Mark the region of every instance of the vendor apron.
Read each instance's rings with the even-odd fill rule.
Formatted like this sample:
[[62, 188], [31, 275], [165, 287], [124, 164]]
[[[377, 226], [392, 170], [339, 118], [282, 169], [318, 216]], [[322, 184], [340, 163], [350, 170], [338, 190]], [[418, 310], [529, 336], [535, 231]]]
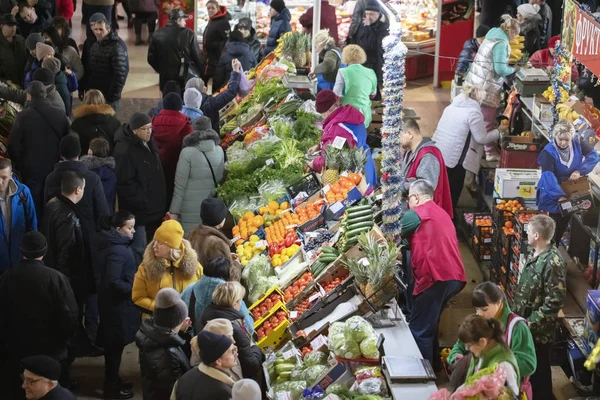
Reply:
[[[324, 74], [317, 74], [317, 92], [318, 92], [322, 90], [333, 90], [335, 83], [336, 82], [330, 82], [325, 79], [323, 75]], [[342, 57], [339, 51], [335, 49], [330, 50], [334, 51], [339, 58], [340, 60], [340, 67], [338, 68], [345, 68], [347, 64], [341, 63]]]

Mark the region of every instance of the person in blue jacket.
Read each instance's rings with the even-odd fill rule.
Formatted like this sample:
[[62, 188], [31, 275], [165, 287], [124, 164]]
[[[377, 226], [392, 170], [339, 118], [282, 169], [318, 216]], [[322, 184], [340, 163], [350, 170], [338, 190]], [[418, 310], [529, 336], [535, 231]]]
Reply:
[[17, 180], [13, 175], [12, 164], [10, 159], [4, 158], [0, 158], [0, 274], [16, 266], [21, 258], [21, 253], [20, 246], [23, 236], [30, 231], [37, 231], [37, 218], [35, 208], [31, 194], [28, 188]]
[[221, 54], [213, 80], [212, 90], [215, 92], [221, 88], [229, 79], [232, 71], [232, 63], [233, 59], [237, 59], [241, 63], [243, 71], [248, 71], [257, 65], [257, 61], [253, 52], [249, 45], [244, 39], [242, 33], [238, 30], [233, 30], [230, 34], [225, 48]]
[[291, 20], [291, 14], [289, 10], [286, 6], [284, 0], [272, 0], [270, 4], [271, 22], [270, 30], [265, 50], [265, 55], [267, 55], [273, 51], [278, 45], [277, 40], [286, 33], [292, 31], [290, 22]]
[[569, 216], [561, 216], [558, 202], [566, 199], [566, 194], [559, 185], [569, 180], [576, 180], [589, 174], [600, 160], [600, 158], [592, 145], [585, 143], [579, 135], [575, 135], [575, 128], [571, 122], [563, 119], [558, 122], [554, 128], [552, 142], [545, 146], [538, 158], [538, 163], [543, 171], [538, 186], [536, 203], [540, 211], [547, 211], [556, 223], [555, 238], [556, 244], [560, 242], [569, 220]]

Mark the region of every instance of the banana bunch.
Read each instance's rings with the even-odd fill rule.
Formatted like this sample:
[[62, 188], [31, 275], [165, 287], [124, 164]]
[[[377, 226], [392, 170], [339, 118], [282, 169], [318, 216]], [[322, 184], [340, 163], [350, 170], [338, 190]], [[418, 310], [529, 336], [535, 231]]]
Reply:
[[283, 54], [283, 41], [285, 37], [292, 34], [291, 30], [290, 32], [287, 32], [283, 35], [277, 40], [278, 44], [276, 48], [274, 49], [274, 53], [277, 58], [278, 59], [282, 58]]
[[509, 63], [517, 63], [523, 56], [524, 40], [525, 40], [524, 36], [519, 35], [509, 42], [511, 53], [510, 51]]
[[557, 111], [559, 115], [559, 119], [565, 119], [571, 121], [569, 122], [573, 122], [580, 116], [575, 110], [574, 112], [571, 108], [564, 104], [558, 104], [557, 107]]
[[[556, 99], [556, 98], [553, 87], [549, 86], [542, 94], [543, 97], [552, 102]], [[563, 102], [567, 100], [569, 96], [569, 94], [567, 90], [562, 87], [559, 88], [560, 94], [559, 102]]]

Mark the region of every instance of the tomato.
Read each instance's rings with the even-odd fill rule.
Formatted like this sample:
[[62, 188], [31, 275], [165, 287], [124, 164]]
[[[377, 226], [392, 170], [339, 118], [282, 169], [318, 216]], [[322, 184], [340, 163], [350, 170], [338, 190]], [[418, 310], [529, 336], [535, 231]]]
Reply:
[[263, 323], [262, 327], [265, 329], [265, 333], [268, 330], [272, 329], [271, 324], [268, 320], [267, 322]]
[[278, 318], [281, 318], [286, 316], [285, 312], [283, 311], [278, 311], [276, 314]]

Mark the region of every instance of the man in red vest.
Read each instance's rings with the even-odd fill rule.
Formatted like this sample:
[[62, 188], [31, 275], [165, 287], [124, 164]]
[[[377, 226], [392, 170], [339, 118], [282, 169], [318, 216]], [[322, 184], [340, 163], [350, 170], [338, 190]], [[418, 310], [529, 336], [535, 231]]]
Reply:
[[463, 289], [466, 283], [466, 277], [459, 249], [455, 228], [447, 212], [435, 203], [433, 186], [427, 180], [417, 180], [411, 184], [408, 199], [410, 210], [405, 213], [400, 220], [402, 237], [408, 239], [410, 246], [410, 261], [414, 278], [414, 286], [412, 304], [408, 320], [409, 326], [423, 357], [433, 363], [440, 360], [436, 355], [438, 351], [438, 326], [442, 311], [449, 300]]
[[419, 179], [425, 179], [433, 185], [434, 191], [434, 195], [433, 199], [436, 204], [445, 210], [452, 219], [454, 218], [450, 189], [445, 163], [442, 154], [433, 141], [429, 138], [422, 136], [418, 123], [413, 118], [405, 118], [403, 121], [403, 129], [400, 139], [400, 143], [405, 152], [403, 159], [403, 173], [405, 180], [403, 189], [407, 194], [412, 181]]

